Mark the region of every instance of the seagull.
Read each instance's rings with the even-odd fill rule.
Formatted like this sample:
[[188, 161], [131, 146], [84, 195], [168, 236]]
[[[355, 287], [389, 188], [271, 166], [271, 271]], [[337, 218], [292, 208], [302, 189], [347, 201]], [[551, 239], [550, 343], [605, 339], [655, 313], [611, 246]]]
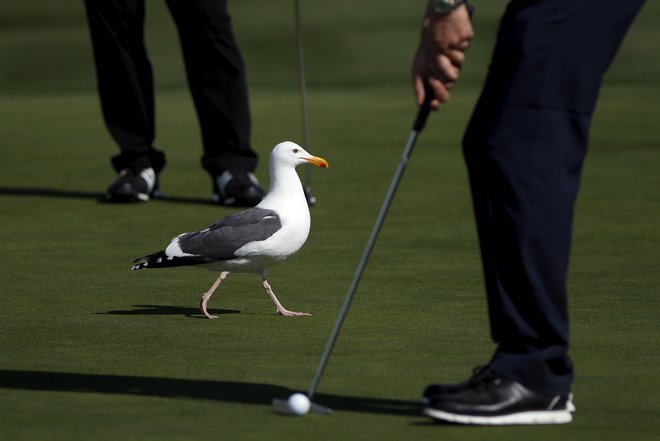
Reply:
[[328, 162], [324, 159], [310, 154], [294, 142], [286, 141], [276, 145], [271, 152], [269, 161], [270, 179], [269, 191], [259, 204], [247, 210], [232, 214], [217, 221], [207, 228], [194, 232], [183, 233], [174, 238], [164, 250], [133, 260], [133, 270], [198, 265], [220, 273], [210, 289], [201, 296], [199, 308], [201, 313], [209, 319], [218, 318], [207, 311], [207, 305], [214, 292], [230, 272], [255, 273], [261, 276], [264, 289], [276, 307], [277, 313], [283, 316], [306, 316], [310, 313], [288, 311], [278, 300], [267, 279], [267, 268], [284, 261], [300, 249], [308, 237], [311, 221], [308, 205], [300, 179], [294, 168], [299, 164], [309, 163], [322, 168], [328, 168]]

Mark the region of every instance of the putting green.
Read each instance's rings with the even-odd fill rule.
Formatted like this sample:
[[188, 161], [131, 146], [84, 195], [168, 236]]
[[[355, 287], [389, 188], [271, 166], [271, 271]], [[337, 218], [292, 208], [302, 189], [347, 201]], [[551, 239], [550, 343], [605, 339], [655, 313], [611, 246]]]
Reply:
[[[94, 83], [91, 53], [81, 5], [41, 1], [0, 6], [0, 226], [0, 323], [0, 440], [198, 440], [376, 439], [511, 440], [655, 440], [660, 432], [659, 320], [660, 127], [657, 123], [657, 103], [660, 96], [660, 64], [655, 43], [660, 37], [660, 6], [649, 1], [607, 77], [595, 118], [576, 217], [570, 282], [576, 413], [575, 423], [564, 427], [474, 429], [430, 424], [415, 404], [426, 382], [461, 380], [492, 352], [469, 192], [459, 144], [461, 135], [479, 90], [503, 1], [481, 2], [475, 20], [478, 34], [451, 104], [431, 118], [420, 138], [315, 398], [335, 410], [334, 416], [282, 417], [271, 412], [270, 400], [308, 387], [403, 148], [415, 114], [409, 90], [408, 72], [424, 1], [412, 6], [401, 2], [359, 3], [347, 1], [302, 4], [308, 68], [311, 152], [329, 160], [329, 170], [313, 170], [312, 185], [319, 202], [312, 212], [312, 231], [306, 246], [286, 263], [270, 271], [270, 283], [285, 307], [313, 312], [312, 318], [277, 317], [256, 276], [231, 274], [209, 304], [218, 321], [201, 319], [196, 308], [199, 296], [213, 282], [215, 274], [190, 268], [145, 272], [129, 272], [131, 259], [156, 250], [180, 232], [203, 227], [234, 210], [207, 205], [211, 184], [199, 166], [200, 147], [197, 124], [185, 83], [175, 32], [163, 2], [149, 2], [147, 32], [157, 87], [158, 145], [168, 153], [169, 164], [162, 176], [162, 189], [169, 199], [136, 206], [98, 204], [97, 200], [113, 177], [107, 158], [116, 150], [103, 128]], [[264, 159], [272, 146], [283, 139], [301, 141], [291, 5], [260, 1], [229, 4], [248, 69], [255, 147]], [[268, 182], [265, 160], [256, 172], [262, 182]]]

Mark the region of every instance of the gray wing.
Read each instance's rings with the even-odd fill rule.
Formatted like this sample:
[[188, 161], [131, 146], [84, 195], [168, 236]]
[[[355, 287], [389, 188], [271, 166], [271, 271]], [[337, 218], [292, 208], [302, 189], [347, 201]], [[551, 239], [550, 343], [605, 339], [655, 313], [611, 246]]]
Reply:
[[281, 229], [281, 221], [276, 211], [257, 208], [252, 208], [248, 210], [230, 215], [216, 222], [204, 230], [196, 232], [183, 234], [178, 237], [179, 246], [184, 253], [217, 260], [228, 260], [236, 257], [235, 252], [246, 244], [252, 242], [265, 240]]

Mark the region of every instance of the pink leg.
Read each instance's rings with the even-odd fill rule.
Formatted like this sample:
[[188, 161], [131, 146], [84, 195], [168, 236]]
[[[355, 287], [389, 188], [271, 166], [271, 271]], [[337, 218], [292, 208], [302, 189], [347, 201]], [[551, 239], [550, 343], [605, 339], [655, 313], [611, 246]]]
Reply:
[[289, 311], [283, 307], [276, 297], [264, 275], [263, 282], [263, 286], [269, 296], [275, 305], [277, 309], [277, 314], [284, 316], [307, 316], [311, 315], [310, 313], [300, 312], [295, 312]]
[[208, 318], [213, 319], [219, 318], [216, 316], [210, 315], [207, 310], [207, 305], [212, 295], [217, 288], [220, 284], [226, 277], [230, 272], [221, 272], [219, 276], [211, 287], [207, 292], [203, 294], [200, 300], [200, 312]]

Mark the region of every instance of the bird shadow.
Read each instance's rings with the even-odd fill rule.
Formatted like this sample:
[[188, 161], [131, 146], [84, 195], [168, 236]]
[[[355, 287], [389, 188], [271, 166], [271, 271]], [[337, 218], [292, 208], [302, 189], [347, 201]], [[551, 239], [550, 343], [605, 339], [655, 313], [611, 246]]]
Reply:
[[[124, 395], [169, 398], [184, 398], [217, 401], [226, 403], [271, 406], [274, 398], [286, 398], [296, 391], [285, 387], [271, 384], [246, 382], [184, 379], [119, 375], [108, 375], [0, 369], [0, 388], [22, 390], [85, 393], [94, 393]], [[418, 402], [390, 399], [327, 394], [315, 394], [314, 402], [338, 411], [342, 411], [407, 416], [419, 416], [421, 408]]]
[[[193, 318], [207, 319], [200, 312], [198, 308], [160, 305], [132, 305], [132, 307], [137, 309], [127, 310], [115, 310], [98, 313], [96, 314], [119, 315], [181, 315]], [[208, 312], [213, 315], [236, 314], [241, 312], [238, 310], [226, 309], [209, 309]]]
[[[95, 200], [99, 203], [116, 205], [127, 204], [132, 204], [129, 202], [115, 202], [107, 201], [105, 193], [89, 191], [72, 190], [68, 190], [40, 187], [12, 187], [0, 186], [0, 196], [28, 196], [39, 197], [62, 198]], [[174, 196], [164, 195], [158, 198], [152, 199], [152, 201], [160, 201], [170, 203], [183, 203], [190, 204], [213, 205], [209, 198], [201, 198], [181, 196]]]

